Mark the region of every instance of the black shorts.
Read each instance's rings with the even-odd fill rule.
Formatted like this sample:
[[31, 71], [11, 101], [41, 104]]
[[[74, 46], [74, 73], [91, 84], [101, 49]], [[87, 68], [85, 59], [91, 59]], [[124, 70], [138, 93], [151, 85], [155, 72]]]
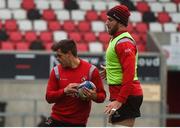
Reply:
[[49, 117], [45, 122], [42, 126], [41, 124], [41, 127], [86, 127], [86, 125], [84, 124], [74, 124], [66, 122], [58, 121], [54, 119], [51, 117]]
[[113, 123], [122, 121], [128, 119], [133, 118], [140, 117], [141, 113], [140, 115], [140, 107], [142, 103], [143, 99], [143, 96], [129, 96], [125, 104], [124, 104], [119, 108], [121, 109], [116, 110], [114, 114], [109, 117], [110, 122]]

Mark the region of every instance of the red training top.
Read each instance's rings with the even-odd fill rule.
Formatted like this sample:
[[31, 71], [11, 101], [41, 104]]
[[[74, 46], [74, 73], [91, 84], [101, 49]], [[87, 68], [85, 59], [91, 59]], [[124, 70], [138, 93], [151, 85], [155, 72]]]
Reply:
[[[90, 64], [85, 61], [80, 59], [80, 63], [78, 67], [73, 69], [71, 68], [62, 68], [62, 66], [58, 64], [59, 76], [60, 74], [60, 79], [58, 80], [55, 75], [55, 71], [53, 69], [51, 72], [47, 87], [46, 96], [46, 100], [50, 103], [54, 103], [52, 110], [51, 116], [55, 119], [61, 121], [69, 123], [78, 124], [86, 124], [88, 119], [91, 108], [91, 101], [84, 101], [79, 98], [76, 96], [69, 96], [65, 95], [64, 90], [65, 87], [70, 83], [80, 83], [85, 80], [89, 80], [89, 70], [91, 66], [91, 64]], [[100, 103], [104, 101], [106, 96], [106, 95], [101, 78], [99, 72], [97, 68], [95, 68], [93, 72], [91, 77], [91, 81], [96, 85], [97, 96], [97, 100], [94, 102]]]

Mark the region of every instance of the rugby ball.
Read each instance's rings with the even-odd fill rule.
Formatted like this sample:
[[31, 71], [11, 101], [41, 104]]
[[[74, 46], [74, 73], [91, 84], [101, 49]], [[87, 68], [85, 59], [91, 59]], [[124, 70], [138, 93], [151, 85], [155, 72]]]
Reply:
[[89, 89], [93, 89], [96, 88], [96, 87], [93, 82], [89, 81], [85, 81], [81, 83], [78, 88], [78, 94], [80, 98], [85, 99], [86, 97], [86, 95], [84, 94], [82, 89], [85, 88]]

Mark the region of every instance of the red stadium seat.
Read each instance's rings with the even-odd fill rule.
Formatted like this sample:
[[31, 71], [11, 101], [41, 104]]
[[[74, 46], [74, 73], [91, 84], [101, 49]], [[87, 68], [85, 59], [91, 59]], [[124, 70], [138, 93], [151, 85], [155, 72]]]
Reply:
[[166, 12], [159, 12], [157, 18], [158, 22], [162, 23], [166, 23], [171, 21], [171, 19], [168, 13]]
[[85, 17], [87, 21], [88, 20], [89, 21], [98, 20], [98, 16], [97, 11], [93, 10], [88, 10], [86, 13]]
[[26, 10], [34, 9], [35, 7], [35, 5], [34, 0], [23, 0], [21, 4], [22, 5], [20, 6]]
[[85, 43], [77, 43], [77, 48], [78, 52], [88, 52], [88, 45]]
[[15, 42], [21, 41], [23, 38], [23, 36], [20, 31], [13, 31], [15, 32], [10, 32], [10, 41]]
[[28, 51], [29, 49], [29, 43], [27, 42], [17, 42], [15, 45], [16, 50], [21, 51]]
[[85, 33], [84, 34], [84, 41], [89, 43], [90, 42], [96, 41], [96, 37], [95, 33], [91, 32], [87, 32]]
[[108, 47], [109, 43], [105, 44], [103, 44], [103, 48], [105, 52], [106, 51]]
[[74, 40], [78, 43], [82, 41], [82, 37], [81, 33], [77, 32], [70, 32], [69, 34], [69, 38]]
[[135, 30], [134, 27], [133, 23], [130, 22], [127, 27], [129, 33], [130, 31], [130, 33], [133, 32]]
[[47, 31], [44, 31], [40, 33], [40, 38], [43, 42], [48, 43], [49, 42], [53, 42], [53, 37], [52, 33]]
[[99, 43], [100, 42], [102, 43], [105, 44], [109, 43], [110, 37], [108, 33], [106, 32], [100, 32], [98, 36]]
[[47, 51], [51, 51], [51, 48], [53, 43], [45, 43], [44, 45], [45, 47], [46, 52]]
[[59, 21], [49, 21], [48, 24], [48, 28], [50, 31], [54, 31], [59, 30], [61, 29], [61, 25]]
[[0, 20], [0, 29], [2, 29], [3, 25], [3, 24]]
[[177, 29], [178, 32], [180, 32], [180, 24], [178, 24]]
[[1, 50], [14, 50], [14, 44], [11, 42], [1, 42]]
[[101, 11], [99, 16], [100, 20], [105, 21], [107, 20], [107, 16], [106, 13], [108, 12], [104, 11]]
[[12, 19], [10, 20], [11, 19], [5, 21], [5, 29], [8, 31], [16, 31], [18, 27], [16, 22], [17, 21]]
[[48, 21], [55, 20], [56, 19], [56, 15], [54, 11], [55, 10], [49, 9], [45, 9], [47, 10], [43, 10], [43, 14], [42, 15], [43, 19], [47, 20]]
[[138, 53], [139, 52], [145, 52], [145, 45], [143, 44], [137, 44]]
[[143, 13], [146, 12], [150, 11], [150, 8], [147, 2], [143, 1], [138, 1], [140, 2], [137, 2], [136, 8], [138, 11]]
[[90, 22], [86, 21], [80, 21], [77, 27], [78, 27], [78, 30], [82, 32], [87, 32], [91, 31], [91, 27]]
[[142, 43], [143, 41], [146, 45], [147, 39], [147, 33], [142, 33], [141, 35]]
[[180, 2], [180, 0], [172, 0], [174, 3], [179, 4]]
[[136, 24], [135, 28], [137, 32], [141, 33], [145, 33], [148, 32], [148, 24], [144, 22], [140, 22], [136, 23]]
[[70, 20], [66, 20], [68, 21], [64, 21], [63, 27], [65, 31], [69, 32], [74, 31], [76, 30], [76, 26], [74, 22]]
[[138, 44], [142, 41], [141, 40], [140, 34], [136, 33], [131, 33], [132, 38], [133, 37], [137, 44]]
[[35, 41], [33, 40], [37, 40], [38, 36], [37, 38], [36, 32], [32, 31], [27, 31], [25, 34], [25, 41], [30, 42]]

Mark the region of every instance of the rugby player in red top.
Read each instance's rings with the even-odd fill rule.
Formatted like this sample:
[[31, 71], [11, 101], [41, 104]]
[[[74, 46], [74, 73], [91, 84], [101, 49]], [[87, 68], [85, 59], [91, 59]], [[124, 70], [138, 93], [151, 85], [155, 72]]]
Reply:
[[109, 115], [109, 122], [113, 125], [134, 126], [135, 118], [140, 116], [140, 107], [142, 103], [143, 98], [143, 94], [142, 90], [137, 74], [137, 69], [138, 53], [135, 40], [133, 38], [127, 31], [128, 21], [130, 14], [130, 13], [127, 7], [123, 5], [118, 5], [108, 10], [107, 15], [106, 27], [108, 32], [111, 37], [106, 53], [106, 65], [103, 69], [101, 73], [102, 78], [107, 78], [107, 82], [109, 86], [110, 98], [111, 102], [107, 105], [105, 109], [105, 113]]
[[[100, 75], [98, 69], [93, 65], [81, 59], [77, 56], [77, 50], [75, 42], [72, 40], [64, 39], [66, 40], [62, 40], [57, 43], [53, 44], [52, 48], [56, 53], [57, 59], [60, 63], [60, 64], [54, 67], [51, 72], [47, 87], [46, 95], [46, 99], [48, 103], [52, 103], [53, 104], [50, 118], [46, 121], [45, 126], [54, 127], [74, 127], [72, 126], [82, 127], [86, 126], [90, 112], [91, 108], [91, 101], [93, 101], [97, 103], [101, 103], [105, 100], [106, 96], [106, 95]], [[79, 84], [86, 80], [90, 80], [94, 83], [96, 87], [92, 90], [84, 89], [84, 92], [87, 97], [86, 101], [77, 96], [77, 92], [78, 94], [77, 88]]]

